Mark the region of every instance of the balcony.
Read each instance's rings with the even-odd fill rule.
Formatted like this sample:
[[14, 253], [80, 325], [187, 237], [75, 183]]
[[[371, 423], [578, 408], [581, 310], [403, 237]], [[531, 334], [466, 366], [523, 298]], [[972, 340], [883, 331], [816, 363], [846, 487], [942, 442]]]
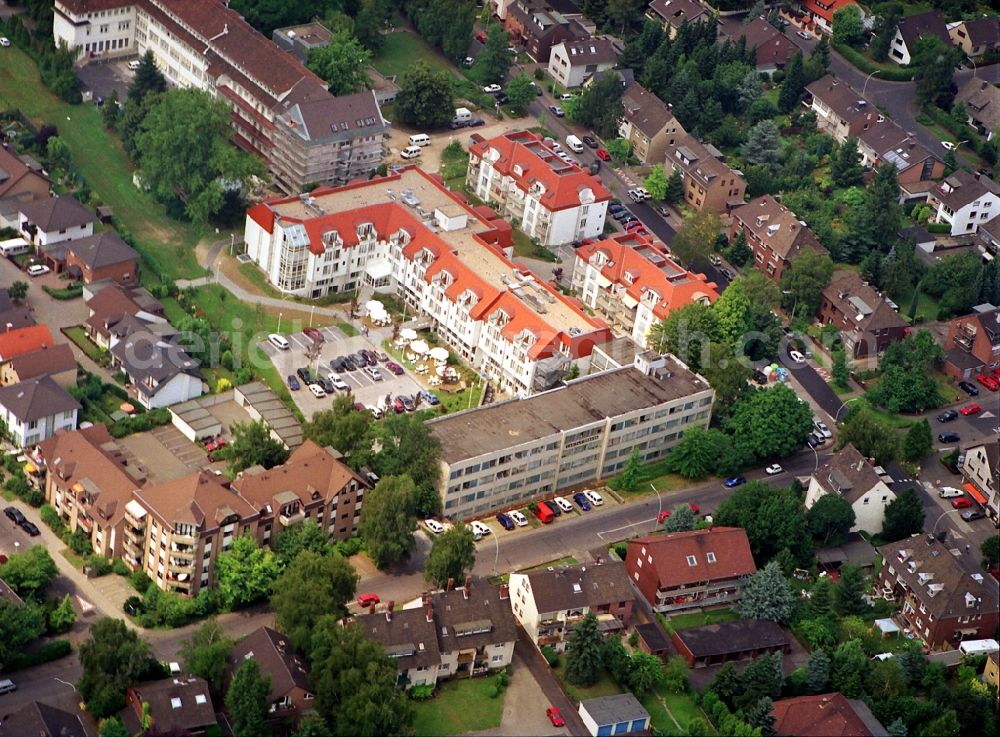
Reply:
[[173, 557], [191, 559], [194, 557], [196, 550], [193, 546], [171, 544], [170, 551]]
[[168, 561], [168, 571], [177, 573], [178, 574], [189, 574], [193, 567], [193, 561], [180, 559], [171, 557]]
[[123, 548], [126, 554], [134, 559], [136, 563], [141, 559], [143, 552], [143, 545], [140, 539], [137, 543], [135, 539], [128, 536], [125, 536], [123, 540]]
[[89, 534], [93, 529], [93, 520], [90, 518], [83, 515], [78, 515], [77, 520], [77, 526]]
[[301, 507], [290, 512], [280, 514], [278, 520], [282, 526], [287, 527], [303, 522], [305, 518], [304, 512]]
[[171, 539], [172, 546], [194, 546], [197, 541], [197, 537], [193, 535], [174, 533]]

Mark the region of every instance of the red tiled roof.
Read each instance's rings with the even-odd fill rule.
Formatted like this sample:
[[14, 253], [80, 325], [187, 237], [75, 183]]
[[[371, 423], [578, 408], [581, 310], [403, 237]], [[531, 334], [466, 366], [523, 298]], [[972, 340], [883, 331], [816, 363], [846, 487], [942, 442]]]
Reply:
[[5, 196], [17, 183], [30, 174], [46, 181], [51, 181], [39, 172], [34, 172], [21, 160], [6, 148], [0, 148], [0, 171], [6, 174], [0, 177], [0, 197]]
[[[590, 189], [596, 202], [610, 201], [612, 195], [597, 178], [576, 165], [566, 166], [542, 141], [537, 135], [529, 131], [514, 131], [489, 139], [478, 141], [470, 146], [470, 155], [482, 159], [491, 148], [499, 152], [499, 156], [492, 164], [495, 170], [513, 179], [522, 191], [528, 191], [533, 184], [541, 184], [546, 190], [540, 199], [542, 207], [551, 211], [561, 210], [579, 206], [581, 192]], [[515, 173], [515, 166], [520, 166], [521, 174]]]
[[43, 324], [6, 331], [0, 334], [0, 361], [6, 361], [16, 356], [36, 351], [53, 345], [53, 339], [48, 326]]
[[782, 737], [872, 737], [873, 733], [855, 711], [847, 699], [839, 692], [834, 693], [783, 699], [774, 702], [773, 707], [776, 734]]
[[829, 23], [832, 23], [834, 13], [838, 10], [848, 5], [856, 4], [855, 0], [802, 0], [803, 9], [812, 14], [821, 17]]
[[[715, 527], [711, 529], [688, 531], [635, 539], [628, 542], [628, 559], [638, 555], [641, 548], [646, 548], [646, 556], [653, 556], [651, 564], [656, 572], [658, 588], [667, 588], [685, 584], [738, 577], [755, 573], [756, 569], [746, 533], [742, 528]], [[713, 552], [716, 562], [708, 563], [707, 554]], [[692, 555], [696, 562], [692, 566], [687, 559]]]

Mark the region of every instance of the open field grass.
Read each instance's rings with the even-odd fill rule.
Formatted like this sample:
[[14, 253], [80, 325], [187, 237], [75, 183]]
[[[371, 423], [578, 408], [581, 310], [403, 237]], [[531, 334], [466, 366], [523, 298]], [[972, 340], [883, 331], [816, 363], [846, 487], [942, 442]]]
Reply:
[[372, 65], [384, 76], [400, 76], [418, 60], [426, 62], [432, 69], [452, 73], [453, 69], [443, 57], [431, 46], [415, 33], [404, 31], [384, 35], [384, 42], [382, 50], [373, 60]]

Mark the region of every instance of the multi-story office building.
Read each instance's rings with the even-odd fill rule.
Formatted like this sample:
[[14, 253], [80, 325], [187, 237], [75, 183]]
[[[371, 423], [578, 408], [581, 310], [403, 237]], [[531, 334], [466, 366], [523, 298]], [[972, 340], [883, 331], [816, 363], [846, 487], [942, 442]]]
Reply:
[[619, 472], [635, 449], [645, 463], [662, 457], [690, 427], [708, 427], [715, 392], [704, 378], [694, 373], [672, 356], [662, 357], [647, 353], [637, 356], [635, 365], [577, 379], [555, 389], [521, 400], [508, 401], [430, 420], [427, 425], [442, 444], [441, 496], [444, 513], [452, 518], [468, 518], [527, 499], [579, 487]]
[[478, 198], [495, 206], [531, 238], [546, 246], [556, 246], [599, 236], [603, 231], [611, 194], [596, 176], [584, 171], [578, 164], [565, 162], [535, 133], [523, 130], [506, 133], [488, 140], [473, 134], [466, 182]]
[[280, 291], [298, 296], [317, 297], [327, 293], [366, 289], [399, 294], [413, 310], [430, 318], [439, 336], [501, 391], [526, 394], [547, 388], [560, 379], [574, 360], [589, 356], [593, 346], [612, 337], [609, 329], [551, 286], [513, 264], [510, 225], [464, 203], [435, 178], [416, 168], [404, 168], [389, 176], [337, 188], [320, 188], [307, 195], [268, 201], [250, 208], [246, 222], [245, 239], [247, 252]]
[[343, 183], [372, 172], [381, 162], [383, 135], [388, 126], [371, 91], [336, 98], [327, 91], [325, 82], [253, 28], [237, 13], [220, 0], [55, 0], [53, 33], [55, 42], [95, 59], [131, 56], [151, 51], [158, 67], [171, 85], [204, 90], [224, 100], [230, 109], [234, 143], [265, 160], [278, 187], [287, 192], [300, 191], [307, 183]]

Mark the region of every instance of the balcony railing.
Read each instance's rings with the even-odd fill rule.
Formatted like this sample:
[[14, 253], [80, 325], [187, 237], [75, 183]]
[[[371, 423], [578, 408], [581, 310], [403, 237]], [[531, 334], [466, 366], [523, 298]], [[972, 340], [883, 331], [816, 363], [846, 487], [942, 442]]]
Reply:
[[304, 511], [300, 508], [292, 513], [282, 513], [279, 517], [279, 523], [283, 526], [287, 527], [296, 524], [300, 523], [305, 520]]

